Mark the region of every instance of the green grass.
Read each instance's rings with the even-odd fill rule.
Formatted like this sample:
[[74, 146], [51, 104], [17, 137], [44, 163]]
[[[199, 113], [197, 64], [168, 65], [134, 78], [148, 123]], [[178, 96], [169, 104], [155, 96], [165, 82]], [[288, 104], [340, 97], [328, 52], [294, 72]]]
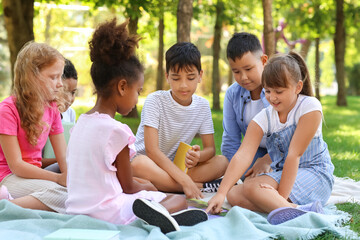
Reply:
[[[360, 181], [360, 97], [347, 97], [348, 103], [348, 107], [336, 107], [336, 97], [332, 96], [326, 96], [321, 99], [324, 115], [323, 133], [324, 139], [327, 142], [333, 163], [335, 166], [335, 170], [334, 175], [341, 177], [349, 177], [357, 181]], [[356, 204], [347, 203], [345, 204], [337, 204], [337, 207], [341, 210], [348, 212], [352, 215], [352, 220], [349, 222], [350, 228], [360, 234], [360, 205]], [[216, 145], [216, 150], [217, 154], [221, 154], [220, 146], [222, 139], [222, 111], [212, 111], [215, 132], [214, 136]], [[119, 115], [116, 115], [116, 119], [129, 125], [135, 135], [140, 119], [135, 119], [125, 118]], [[340, 239], [331, 233], [325, 233], [314, 239]], [[89, 107], [78, 106], [74, 108], [78, 115], [89, 110]], [[201, 145], [201, 138], [195, 138], [192, 143]], [[141, 111], [142, 106], [138, 106], [139, 114]]]

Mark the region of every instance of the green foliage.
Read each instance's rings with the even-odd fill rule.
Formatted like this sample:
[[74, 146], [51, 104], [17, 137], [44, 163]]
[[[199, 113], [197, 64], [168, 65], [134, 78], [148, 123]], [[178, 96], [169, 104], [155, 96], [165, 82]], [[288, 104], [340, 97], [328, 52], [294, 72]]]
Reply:
[[347, 70], [347, 74], [349, 82], [349, 91], [351, 95], [355, 95], [359, 96], [360, 94], [360, 61], [359, 63], [355, 63], [350, 69], [350, 66]]

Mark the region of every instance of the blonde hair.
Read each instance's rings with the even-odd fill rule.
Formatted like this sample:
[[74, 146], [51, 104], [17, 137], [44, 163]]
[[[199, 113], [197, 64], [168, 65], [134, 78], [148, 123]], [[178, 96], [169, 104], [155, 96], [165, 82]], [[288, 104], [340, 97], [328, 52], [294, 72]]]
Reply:
[[310, 75], [308, 69], [304, 60], [298, 53], [292, 51], [287, 54], [277, 54], [271, 57], [268, 62], [265, 66], [262, 75], [262, 83], [263, 87], [278, 87], [287, 88], [291, 80], [296, 83], [300, 80], [303, 81], [303, 87], [300, 93], [301, 94], [309, 96], [313, 96], [313, 92], [312, 85], [310, 79]]
[[[42, 121], [42, 119], [44, 112], [44, 107], [49, 104], [49, 99], [54, 98], [48, 90], [48, 81], [42, 77], [41, 70], [53, 64], [59, 60], [64, 62], [64, 57], [55, 49], [44, 43], [37, 43], [32, 41], [25, 44], [18, 54], [14, 67], [14, 82], [13, 95], [15, 96], [16, 106], [20, 116], [21, 126], [24, 130], [29, 143], [35, 146], [37, 143], [39, 137], [43, 131], [44, 127], [48, 127], [46, 123]], [[58, 99], [53, 100], [57, 101]]]

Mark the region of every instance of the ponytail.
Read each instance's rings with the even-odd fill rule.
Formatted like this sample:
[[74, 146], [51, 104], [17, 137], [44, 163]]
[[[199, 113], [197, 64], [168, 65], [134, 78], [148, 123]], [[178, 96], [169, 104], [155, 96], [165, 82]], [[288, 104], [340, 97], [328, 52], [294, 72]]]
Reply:
[[298, 63], [300, 70], [301, 75], [301, 79], [303, 82], [303, 87], [300, 93], [301, 94], [309, 96], [314, 96], [313, 91], [312, 85], [310, 79], [310, 75], [306, 64], [304, 60], [301, 56], [301, 55], [293, 51], [290, 51], [288, 55], [292, 57]]

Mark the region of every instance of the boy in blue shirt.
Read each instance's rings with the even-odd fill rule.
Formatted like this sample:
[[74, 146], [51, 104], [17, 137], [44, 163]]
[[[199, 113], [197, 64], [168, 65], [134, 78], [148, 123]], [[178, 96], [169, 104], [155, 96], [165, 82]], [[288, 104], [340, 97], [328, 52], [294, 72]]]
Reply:
[[[255, 35], [244, 32], [240, 33], [235, 33], [229, 41], [227, 48], [227, 57], [236, 82], [231, 85], [227, 90], [225, 95], [223, 109], [223, 128], [224, 130], [222, 140], [221, 150], [223, 154], [230, 161], [240, 146], [242, 139], [251, 120], [256, 114], [269, 105], [265, 97], [265, 93], [262, 87], [261, 80], [261, 76], [265, 65], [269, 57], [264, 54], [259, 40]], [[242, 177], [242, 181], [246, 176], [255, 176], [260, 173], [269, 172], [271, 160], [267, 152], [264, 137], [251, 165]]]

